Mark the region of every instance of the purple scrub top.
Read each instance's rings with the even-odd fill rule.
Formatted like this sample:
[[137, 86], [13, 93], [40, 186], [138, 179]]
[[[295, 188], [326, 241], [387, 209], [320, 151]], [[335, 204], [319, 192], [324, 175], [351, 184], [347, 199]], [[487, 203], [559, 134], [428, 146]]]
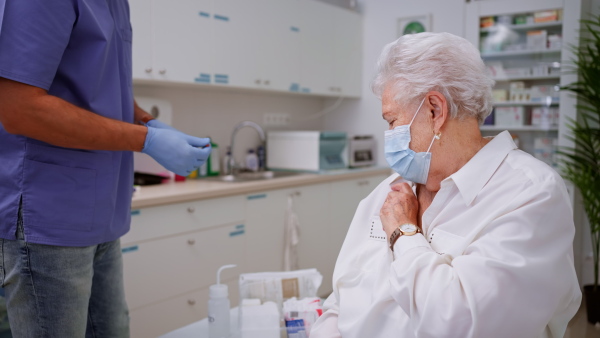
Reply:
[[[133, 123], [132, 63], [131, 46], [132, 34], [127, 0], [0, 0], [0, 76], [9, 79], [45, 89], [48, 93], [101, 116]], [[133, 176], [132, 152], [92, 151], [58, 147], [26, 137], [8, 134], [0, 123], [0, 238], [15, 240], [19, 203], [22, 198], [23, 223], [25, 240], [34, 243], [64, 246], [88, 246], [115, 240], [129, 231]]]

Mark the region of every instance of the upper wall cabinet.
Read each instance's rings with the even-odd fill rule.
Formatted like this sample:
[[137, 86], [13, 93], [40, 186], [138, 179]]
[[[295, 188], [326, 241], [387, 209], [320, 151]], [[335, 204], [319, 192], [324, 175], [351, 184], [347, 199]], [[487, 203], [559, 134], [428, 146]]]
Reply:
[[344, 96], [359, 97], [361, 92], [362, 18], [356, 13], [311, 0], [149, 0], [130, 0], [132, 26], [134, 31], [133, 54], [133, 80], [159, 84], [164, 82], [195, 83], [301, 93], [328, 96]]

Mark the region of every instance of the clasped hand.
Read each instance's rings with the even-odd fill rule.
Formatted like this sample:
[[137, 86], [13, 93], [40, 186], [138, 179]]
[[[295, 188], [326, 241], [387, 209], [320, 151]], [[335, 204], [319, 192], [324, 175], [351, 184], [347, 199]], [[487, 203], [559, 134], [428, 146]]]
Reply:
[[391, 188], [392, 190], [388, 195], [380, 211], [380, 218], [388, 239], [389, 239], [393, 231], [403, 224], [410, 223], [418, 226], [417, 222], [418, 218], [419, 204], [417, 198], [409, 184], [405, 182], [395, 183]]
[[209, 156], [211, 151], [209, 138], [199, 138], [185, 134], [169, 126], [162, 124], [151, 126], [149, 122], [147, 134], [142, 152], [150, 156], [167, 169], [181, 176], [187, 176], [195, 169], [201, 166]]

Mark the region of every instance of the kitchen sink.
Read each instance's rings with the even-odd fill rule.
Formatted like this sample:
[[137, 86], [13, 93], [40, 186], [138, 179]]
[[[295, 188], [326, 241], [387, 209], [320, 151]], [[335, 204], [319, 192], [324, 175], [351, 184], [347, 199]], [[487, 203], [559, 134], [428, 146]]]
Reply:
[[241, 172], [234, 175], [215, 176], [209, 177], [204, 177], [200, 179], [206, 180], [226, 182], [245, 182], [261, 180], [266, 180], [275, 178], [288, 177], [294, 176], [302, 174], [301, 172], [279, 171], [262, 171], [258, 172]]

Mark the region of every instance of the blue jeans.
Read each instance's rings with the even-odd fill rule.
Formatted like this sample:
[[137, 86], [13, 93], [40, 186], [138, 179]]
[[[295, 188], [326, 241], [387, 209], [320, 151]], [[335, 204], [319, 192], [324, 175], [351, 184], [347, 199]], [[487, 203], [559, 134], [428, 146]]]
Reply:
[[19, 217], [17, 236], [17, 240], [0, 239], [0, 279], [5, 290], [9, 321], [13, 337], [36, 337], [68, 338], [91, 337], [129, 337], [129, 317], [124, 295], [121, 249], [119, 240], [87, 247], [64, 247], [27, 243], [24, 238], [21, 217]]

